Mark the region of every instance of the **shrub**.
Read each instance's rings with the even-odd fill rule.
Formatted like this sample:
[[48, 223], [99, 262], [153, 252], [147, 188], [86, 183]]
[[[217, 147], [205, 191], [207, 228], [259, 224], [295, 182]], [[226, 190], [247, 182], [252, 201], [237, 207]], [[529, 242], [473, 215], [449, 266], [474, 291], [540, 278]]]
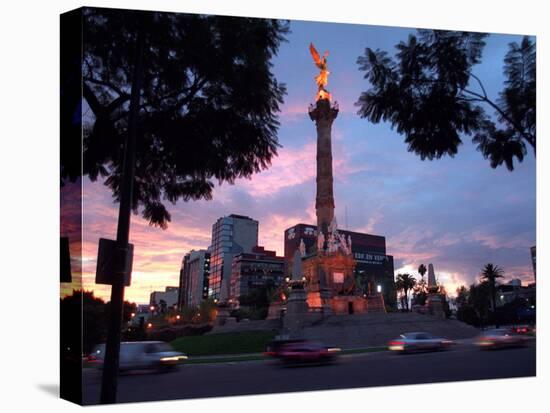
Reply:
[[170, 342], [178, 338], [188, 336], [194, 336], [201, 335], [211, 330], [212, 326], [208, 324], [203, 324], [201, 325], [188, 325], [170, 326], [161, 328], [148, 332], [147, 337], [148, 340]]

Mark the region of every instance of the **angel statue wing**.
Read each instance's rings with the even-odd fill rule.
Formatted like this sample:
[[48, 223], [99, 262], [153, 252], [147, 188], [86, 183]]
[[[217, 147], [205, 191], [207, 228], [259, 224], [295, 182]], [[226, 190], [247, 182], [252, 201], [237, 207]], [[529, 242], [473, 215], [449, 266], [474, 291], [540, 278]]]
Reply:
[[312, 43], [310, 43], [310, 45], [309, 49], [315, 63], [317, 67], [321, 69], [322, 68], [322, 64], [320, 55], [319, 54]]

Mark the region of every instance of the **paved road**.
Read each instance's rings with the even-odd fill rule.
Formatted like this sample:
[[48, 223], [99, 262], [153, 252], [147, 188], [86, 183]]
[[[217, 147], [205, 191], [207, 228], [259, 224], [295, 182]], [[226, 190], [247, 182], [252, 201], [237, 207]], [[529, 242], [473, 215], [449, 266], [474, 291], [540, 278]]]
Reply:
[[[452, 381], [534, 376], [536, 372], [535, 353], [535, 342], [528, 347], [493, 351], [480, 351], [471, 345], [463, 344], [447, 352], [424, 353], [405, 355], [382, 352], [341, 357], [339, 362], [333, 365], [284, 368], [265, 361], [257, 361], [232, 363], [187, 365], [174, 372], [162, 374], [138, 372], [119, 376], [118, 402], [128, 402], [238, 395], [349, 388]], [[87, 370], [84, 375], [84, 404], [97, 404], [99, 399], [100, 372], [95, 370]]]

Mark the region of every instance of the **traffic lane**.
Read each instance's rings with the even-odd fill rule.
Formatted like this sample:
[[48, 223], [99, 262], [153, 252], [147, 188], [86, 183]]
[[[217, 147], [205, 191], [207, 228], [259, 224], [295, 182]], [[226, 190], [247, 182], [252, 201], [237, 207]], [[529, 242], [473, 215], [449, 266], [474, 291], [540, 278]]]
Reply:
[[[173, 373], [157, 374], [138, 372], [120, 376], [117, 401], [123, 402], [212, 397], [300, 391], [336, 389], [409, 384], [535, 376], [536, 372], [536, 348], [534, 344], [526, 348], [486, 351], [482, 351], [470, 346], [458, 346], [453, 350], [429, 353], [399, 354], [384, 352], [341, 357], [336, 364], [319, 366], [297, 367], [283, 367], [267, 362], [247, 362], [187, 365]], [[99, 371], [87, 371], [84, 377], [84, 400], [86, 404], [98, 403], [101, 376]]]

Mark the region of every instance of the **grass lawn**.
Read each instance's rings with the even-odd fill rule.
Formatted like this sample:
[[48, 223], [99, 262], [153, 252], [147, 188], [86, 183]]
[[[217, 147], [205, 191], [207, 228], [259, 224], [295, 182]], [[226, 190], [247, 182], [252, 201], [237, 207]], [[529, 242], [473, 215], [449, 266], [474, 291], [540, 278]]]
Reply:
[[182, 352], [190, 356], [199, 356], [229, 354], [256, 353], [263, 352], [267, 344], [275, 337], [275, 333], [270, 331], [251, 331], [249, 332], [227, 333], [180, 337], [170, 343], [175, 350]]

